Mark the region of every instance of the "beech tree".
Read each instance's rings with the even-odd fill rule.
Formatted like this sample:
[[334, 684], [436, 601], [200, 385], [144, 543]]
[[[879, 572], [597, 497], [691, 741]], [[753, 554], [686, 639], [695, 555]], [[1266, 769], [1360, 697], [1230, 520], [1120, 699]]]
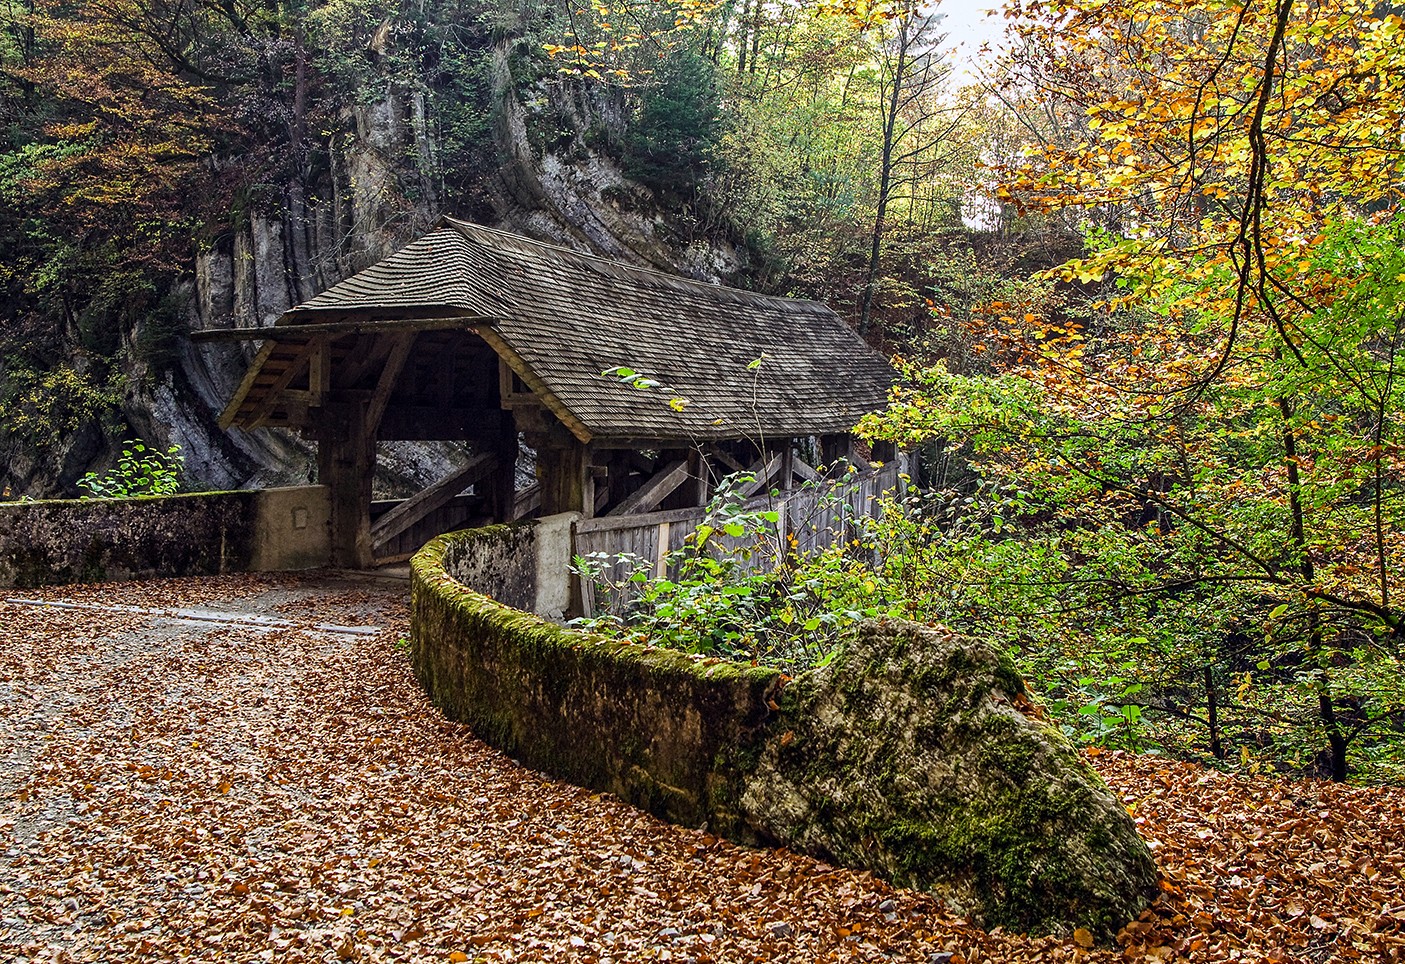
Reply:
[[[1179, 606], [1188, 594], [1215, 601], [1205, 608], [1218, 634], [1197, 655], [1244, 700], [1265, 680], [1288, 685], [1315, 714], [1323, 771], [1344, 780], [1352, 741], [1402, 716], [1399, 663], [1405, 636], [1405, 357], [1405, 217], [1398, 206], [1405, 165], [1405, 49], [1400, 16], [1355, 0], [1245, 0], [1232, 4], [1078, 1], [1027, 4], [1018, 74], [1021, 84], [1083, 117], [1086, 134], [1044, 144], [1010, 172], [1002, 197], [1026, 211], [1077, 211], [1088, 236], [1088, 253], [1051, 273], [1060, 281], [1099, 289], [1092, 311], [1080, 321], [1002, 306], [985, 344], [1004, 357], [994, 378], [961, 378], [934, 368], [871, 430], [905, 442], [940, 434], [969, 443], [983, 472], [1033, 491], [1025, 521], [1051, 511], [1064, 523], [1044, 527], [1039, 545], [1060, 562], [1048, 575], [1067, 601], [1074, 583]], [[1227, 666], [1226, 639], [1256, 634], [1256, 662]], [[1270, 730], [1285, 710], [1267, 709]]]

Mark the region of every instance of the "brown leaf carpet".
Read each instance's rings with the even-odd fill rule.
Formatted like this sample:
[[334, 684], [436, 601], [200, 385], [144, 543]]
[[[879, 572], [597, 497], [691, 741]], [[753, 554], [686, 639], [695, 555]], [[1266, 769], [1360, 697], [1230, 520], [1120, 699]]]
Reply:
[[[985, 933], [945, 910], [938, 900], [786, 852], [748, 850], [698, 831], [672, 827], [614, 800], [528, 771], [439, 715], [420, 693], [398, 641], [407, 632], [405, 586], [343, 579], [245, 576], [0, 593], [1, 597], [58, 600], [168, 612], [55, 609], [0, 602], [0, 961], [952, 961], [1405, 961], [1405, 791], [1231, 777], [1154, 758], [1104, 754], [1092, 760], [1154, 841], [1164, 879], [1162, 897], [1109, 948], [1084, 949], [1077, 940]], [[281, 619], [274, 627], [182, 617], [177, 607]], [[374, 636], [315, 628], [317, 623], [383, 626]]]

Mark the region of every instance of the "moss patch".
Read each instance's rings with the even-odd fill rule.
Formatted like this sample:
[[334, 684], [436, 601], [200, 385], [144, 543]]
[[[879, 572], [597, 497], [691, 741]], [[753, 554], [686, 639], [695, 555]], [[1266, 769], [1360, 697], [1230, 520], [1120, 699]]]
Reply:
[[1024, 932], [1061, 933], [1083, 926], [1107, 939], [1141, 911], [1154, 894], [1154, 863], [1124, 810], [1058, 731], [1019, 712], [1025, 686], [1009, 662], [987, 646], [908, 623], [863, 626], [829, 667], [801, 675], [789, 686], [776, 727], [786, 736], [768, 743], [746, 785], [741, 806], [747, 818], [786, 845], [850, 866], [864, 867], [901, 884], [940, 892], [964, 912], [986, 923]]

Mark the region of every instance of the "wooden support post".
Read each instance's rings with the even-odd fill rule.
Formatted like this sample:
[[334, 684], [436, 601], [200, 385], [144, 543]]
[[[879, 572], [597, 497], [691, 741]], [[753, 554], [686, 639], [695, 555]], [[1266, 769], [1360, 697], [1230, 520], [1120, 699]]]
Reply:
[[794, 466], [795, 460], [793, 440], [785, 440], [780, 451], [781, 461], [777, 476], [778, 486], [783, 492], [787, 492], [793, 488]]
[[568, 512], [580, 512], [586, 518], [594, 515], [594, 488], [588, 465], [588, 452], [585, 445], [573, 439], [552, 439], [553, 444], [537, 447], [538, 475], [541, 492], [541, 514], [547, 516]]
[[654, 575], [656, 579], [665, 579], [668, 574], [667, 561], [671, 532], [671, 524], [666, 521], [659, 524], [657, 531], [657, 539], [654, 566]]
[[851, 462], [854, 456], [853, 443], [853, 437], [847, 433], [821, 436], [821, 459], [825, 468], [829, 469], [839, 462]]
[[321, 336], [310, 342], [311, 353], [309, 360], [309, 378], [308, 387], [310, 395], [310, 406], [317, 407], [323, 405], [330, 391], [331, 377], [330, 336]]
[[689, 451], [688, 460], [689, 481], [691, 488], [689, 495], [690, 504], [698, 506], [706, 506], [709, 502], [712, 492], [711, 468], [706, 455], [703, 451], [696, 449]]
[[370, 507], [375, 455], [374, 440], [366, 424], [364, 402], [345, 402], [326, 405], [319, 409], [316, 418], [319, 482], [329, 488], [330, 510], [330, 561], [333, 566], [349, 568], [369, 568], [373, 563], [370, 533]]
[[496, 471], [485, 483], [490, 515], [495, 523], [511, 522], [517, 518], [516, 493], [516, 465], [519, 454], [519, 441], [515, 421], [511, 412], [503, 411], [493, 447], [497, 460]]

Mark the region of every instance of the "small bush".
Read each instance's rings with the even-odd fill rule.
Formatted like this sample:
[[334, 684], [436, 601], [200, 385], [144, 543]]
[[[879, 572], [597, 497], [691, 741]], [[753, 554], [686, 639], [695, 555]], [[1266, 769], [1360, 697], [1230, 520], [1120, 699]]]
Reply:
[[147, 495], [163, 496], [176, 494], [180, 488], [180, 476], [184, 460], [179, 445], [172, 444], [164, 452], [148, 446], [140, 440], [129, 440], [123, 443], [124, 448], [116, 466], [101, 476], [89, 471], [78, 483], [89, 492], [85, 498], [122, 498]]

